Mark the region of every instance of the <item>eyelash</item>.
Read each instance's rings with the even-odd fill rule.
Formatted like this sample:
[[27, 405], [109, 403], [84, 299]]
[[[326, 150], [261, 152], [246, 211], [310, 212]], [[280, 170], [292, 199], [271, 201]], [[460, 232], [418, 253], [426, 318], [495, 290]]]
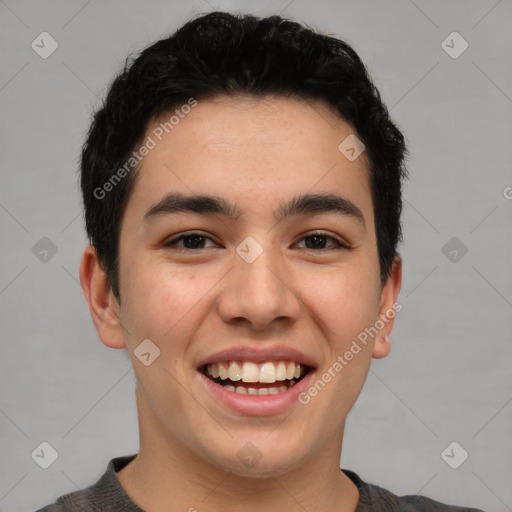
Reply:
[[[321, 231], [316, 231], [301, 238], [299, 242], [305, 239], [314, 237], [315, 236], [325, 237], [326, 239], [330, 239], [336, 244], [335, 247], [328, 248], [314, 249], [310, 249], [306, 248], [306, 250], [315, 252], [335, 250], [349, 250], [352, 248], [347, 245], [343, 243], [333, 236]], [[193, 232], [182, 234], [164, 243], [163, 246], [165, 248], [171, 248], [184, 239], [190, 237], [197, 236], [213, 241], [212, 239], [201, 233]], [[181, 248], [177, 251], [183, 252], [187, 252], [191, 251], [196, 252], [204, 249], [202, 248], [197, 249], [185, 248]]]

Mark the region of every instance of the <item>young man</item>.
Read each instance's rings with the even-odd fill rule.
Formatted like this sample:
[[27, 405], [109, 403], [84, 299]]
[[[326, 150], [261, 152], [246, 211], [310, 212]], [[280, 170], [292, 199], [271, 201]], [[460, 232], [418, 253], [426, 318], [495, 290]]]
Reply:
[[113, 82], [104, 105], [96, 114], [83, 150], [81, 169], [87, 231], [91, 242], [83, 256], [79, 276], [99, 337], [107, 347], [128, 349], [135, 372], [140, 436], [140, 453], [111, 460], [103, 477], [92, 487], [62, 497], [42, 511], [275, 511], [470, 511], [417, 496], [399, 497], [339, 467], [345, 421], [364, 384], [372, 358], [387, 356], [401, 282], [401, 259], [395, 248], [401, 240], [400, 217], [405, 148], [403, 136], [390, 119], [360, 59], [347, 44], [276, 16], [266, 19], [215, 12], [190, 21], [173, 35], [144, 50]]

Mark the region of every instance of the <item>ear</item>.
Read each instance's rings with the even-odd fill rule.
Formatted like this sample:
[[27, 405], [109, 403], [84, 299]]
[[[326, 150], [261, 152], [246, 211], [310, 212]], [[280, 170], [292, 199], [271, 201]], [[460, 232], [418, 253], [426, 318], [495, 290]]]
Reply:
[[125, 348], [126, 344], [124, 335], [120, 321], [120, 307], [113, 293], [108, 279], [100, 264], [96, 250], [93, 246], [88, 246], [83, 253], [80, 268], [80, 282], [86, 299], [89, 305], [91, 316], [99, 337], [103, 344], [111, 348]]
[[394, 319], [397, 312], [401, 310], [401, 305], [397, 307], [396, 304], [401, 285], [402, 277], [402, 260], [398, 252], [393, 259], [391, 271], [389, 276], [382, 288], [379, 312], [377, 321], [379, 325], [384, 324], [377, 334], [372, 354], [372, 358], [381, 358], [385, 357], [389, 354], [391, 347], [389, 340], [394, 323]]

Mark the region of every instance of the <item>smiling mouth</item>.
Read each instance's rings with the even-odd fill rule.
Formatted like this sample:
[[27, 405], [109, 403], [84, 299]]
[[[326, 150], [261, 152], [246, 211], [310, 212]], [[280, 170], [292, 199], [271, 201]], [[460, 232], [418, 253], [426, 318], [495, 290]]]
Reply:
[[258, 364], [248, 361], [223, 361], [205, 365], [199, 369], [204, 375], [217, 384], [229, 391], [242, 394], [262, 396], [263, 395], [272, 395], [285, 392], [301, 380], [313, 369], [303, 364], [291, 361], [283, 361], [267, 362]]

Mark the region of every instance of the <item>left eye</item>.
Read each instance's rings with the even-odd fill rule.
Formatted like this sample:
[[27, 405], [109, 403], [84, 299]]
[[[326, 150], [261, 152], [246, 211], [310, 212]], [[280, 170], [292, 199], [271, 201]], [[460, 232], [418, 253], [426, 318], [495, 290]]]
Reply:
[[308, 247], [308, 243], [306, 241], [306, 249], [326, 249], [324, 246], [327, 240], [331, 240], [334, 244], [330, 249], [349, 249], [349, 247], [338, 240], [334, 237], [323, 233], [315, 233], [305, 236], [300, 240], [310, 240], [311, 242]]

